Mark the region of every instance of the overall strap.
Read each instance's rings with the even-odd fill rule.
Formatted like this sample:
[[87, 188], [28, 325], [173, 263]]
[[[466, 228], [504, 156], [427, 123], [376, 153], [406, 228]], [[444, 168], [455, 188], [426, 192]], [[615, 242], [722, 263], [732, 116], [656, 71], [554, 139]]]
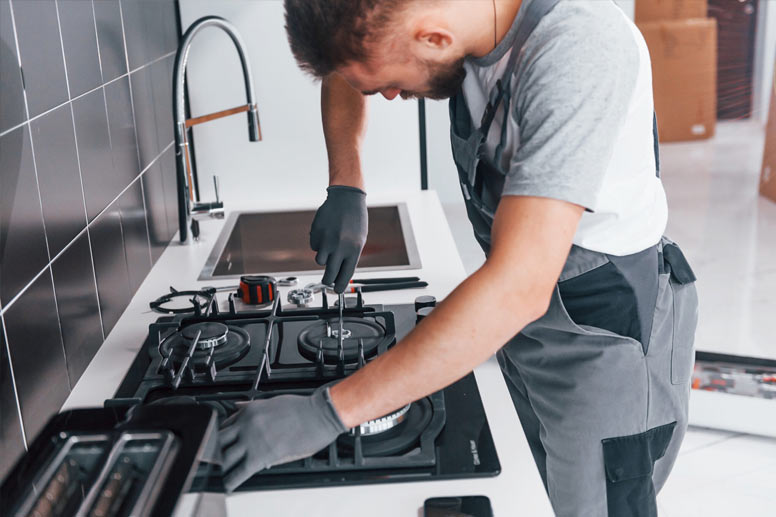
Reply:
[[541, 20], [561, 0], [524, 0], [530, 2], [517, 29], [512, 46], [511, 53], [503, 75], [497, 82], [490, 94], [481, 122], [481, 128], [484, 134], [487, 135], [501, 101], [510, 88], [510, 83], [518, 58], [525, 43]]

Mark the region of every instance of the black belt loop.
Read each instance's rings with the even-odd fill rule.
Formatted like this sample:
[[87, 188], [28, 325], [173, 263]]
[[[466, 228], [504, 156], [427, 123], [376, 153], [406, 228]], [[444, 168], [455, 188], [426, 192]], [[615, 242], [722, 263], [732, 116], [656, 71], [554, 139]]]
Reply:
[[663, 247], [663, 260], [670, 268], [671, 276], [674, 281], [682, 285], [692, 283], [696, 281], [696, 277], [694, 273], [679, 246], [673, 243], [666, 243]]

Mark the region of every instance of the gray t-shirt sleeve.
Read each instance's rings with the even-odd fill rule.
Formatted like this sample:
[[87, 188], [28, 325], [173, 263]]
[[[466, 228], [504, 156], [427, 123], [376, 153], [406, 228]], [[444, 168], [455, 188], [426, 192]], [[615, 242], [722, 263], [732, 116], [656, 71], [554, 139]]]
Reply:
[[526, 43], [513, 80], [513, 98], [512, 113], [519, 127], [520, 142], [512, 158], [501, 195], [521, 195], [553, 198], [573, 203], [595, 211], [599, 191], [619, 133], [624, 123], [637, 80], [639, 67], [639, 50], [627, 21], [616, 9], [597, 9], [594, 2], [562, 2], [542, 20]]

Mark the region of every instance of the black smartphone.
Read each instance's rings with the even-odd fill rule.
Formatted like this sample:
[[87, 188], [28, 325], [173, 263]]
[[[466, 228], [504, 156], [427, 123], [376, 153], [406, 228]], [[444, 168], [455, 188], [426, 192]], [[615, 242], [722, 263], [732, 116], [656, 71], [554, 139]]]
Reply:
[[462, 496], [460, 497], [437, 497], [427, 499], [424, 504], [424, 517], [493, 517], [490, 501], [486, 496]]

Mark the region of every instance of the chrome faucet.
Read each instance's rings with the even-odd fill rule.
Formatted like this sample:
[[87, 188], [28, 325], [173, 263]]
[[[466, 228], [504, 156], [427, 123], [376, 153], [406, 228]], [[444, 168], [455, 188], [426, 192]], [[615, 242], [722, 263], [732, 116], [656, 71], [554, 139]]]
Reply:
[[[180, 243], [187, 242], [189, 226], [194, 240], [199, 238], [199, 220], [207, 217], [224, 218], [224, 206], [219, 197], [219, 185], [217, 176], [213, 177], [216, 198], [215, 202], [202, 202], [199, 198], [196, 170], [190, 157], [187, 136], [187, 130], [195, 125], [238, 113], [247, 112], [249, 140], [254, 142], [262, 139], [258, 113], [250, 67], [242, 40], [235, 27], [225, 19], [217, 16], [207, 16], [196, 21], [185, 31], [178, 48], [174, 64], [173, 81], [173, 104], [175, 124], [175, 149]], [[246, 90], [247, 104], [198, 117], [187, 119], [185, 113], [185, 72], [190, 46], [195, 36], [204, 28], [210, 26], [220, 28], [229, 35], [235, 46], [241, 62]]]

